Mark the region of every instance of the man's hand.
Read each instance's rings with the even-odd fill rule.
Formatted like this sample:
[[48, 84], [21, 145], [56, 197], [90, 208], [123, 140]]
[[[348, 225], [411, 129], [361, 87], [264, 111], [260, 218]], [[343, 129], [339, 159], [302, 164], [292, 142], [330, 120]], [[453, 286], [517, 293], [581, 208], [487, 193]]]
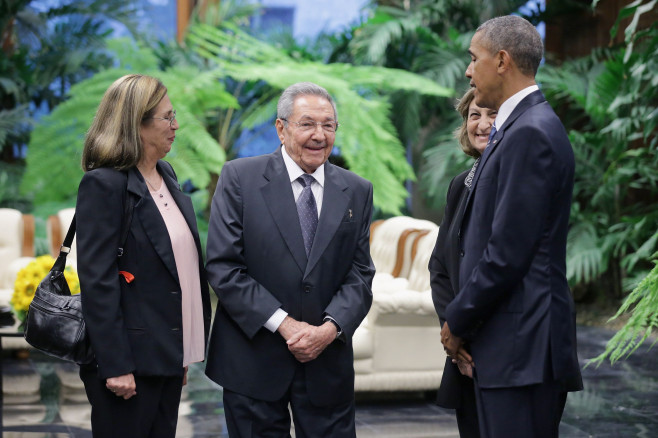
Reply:
[[463, 347], [463, 340], [459, 337], [452, 335], [446, 320], [441, 331], [441, 341], [444, 347], [446, 354], [456, 360], [465, 362], [472, 365], [473, 363], [472, 358], [468, 352]]
[[459, 361], [454, 359], [451, 361], [456, 364], [461, 374], [471, 378], [473, 378], [473, 365], [463, 361]]
[[308, 323], [296, 320], [289, 316], [286, 316], [282, 322], [277, 330], [286, 341], [287, 341], [295, 334], [304, 328], [309, 327]]
[[328, 321], [320, 326], [316, 326], [308, 325], [287, 340], [288, 348], [298, 361], [304, 363], [313, 360], [319, 356], [329, 344], [336, 339], [337, 329], [333, 323]]
[[124, 375], [110, 378], [106, 379], [106, 387], [111, 391], [117, 396], [122, 397], [126, 400], [137, 394], [136, 393], [136, 385], [133, 374], [132, 373]]

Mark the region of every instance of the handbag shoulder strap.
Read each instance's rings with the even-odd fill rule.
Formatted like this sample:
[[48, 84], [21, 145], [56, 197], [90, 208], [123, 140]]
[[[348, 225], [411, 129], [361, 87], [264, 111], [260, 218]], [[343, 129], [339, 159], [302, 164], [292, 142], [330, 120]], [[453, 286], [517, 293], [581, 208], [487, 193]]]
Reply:
[[[122, 219], [121, 235], [120, 245], [117, 252], [117, 257], [121, 257], [124, 252], [124, 248], [131, 225], [134, 207], [134, 198], [132, 194], [126, 190], [126, 198], [124, 202], [124, 213]], [[66, 264], [66, 258], [70, 252], [72, 244], [76, 231], [76, 215], [75, 212], [65, 238], [60, 249], [59, 255], [51, 270], [52, 271], [56, 271], [63, 272]]]

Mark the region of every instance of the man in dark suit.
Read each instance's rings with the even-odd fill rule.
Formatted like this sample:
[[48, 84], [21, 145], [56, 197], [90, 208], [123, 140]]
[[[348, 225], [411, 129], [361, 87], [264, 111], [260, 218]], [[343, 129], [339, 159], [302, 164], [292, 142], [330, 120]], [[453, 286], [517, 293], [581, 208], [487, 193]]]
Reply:
[[230, 437], [290, 437], [290, 407], [297, 437], [354, 437], [354, 381], [352, 336], [369, 309], [372, 301], [371, 286], [374, 268], [369, 252], [369, 231], [372, 209], [372, 184], [352, 173], [328, 163], [338, 125], [335, 104], [326, 90], [312, 83], [297, 83], [285, 90], [278, 101], [276, 127], [282, 145], [273, 154], [234, 160], [224, 165], [212, 203], [207, 252], [207, 267], [210, 283], [220, 299], [211, 334], [206, 374], [222, 386], [226, 421]]
[[563, 126], [537, 87], [534, 78], [543, 54], [542, 40], [534, 27], [521, 17], [507, 16], [491, 19], [478, 28], [472, 39], [469, 51], [472, 59], [466, 74], [475, 90], [475, 104], [498, 110], [490, 139], [473, 178], [461, 230], [460, 292], [446, 309], [446, 322], [442, 331], [442, 341], [448, 354], [457, 359], [472, 362], [481, 436], [487, 438], [510, 437], [532, 438], [557, 436], [567, 392], [583, 389], [576, 351], [574, 303], [566, 280], [566, 243], [574, 174], [574, 161], [572, 149]]

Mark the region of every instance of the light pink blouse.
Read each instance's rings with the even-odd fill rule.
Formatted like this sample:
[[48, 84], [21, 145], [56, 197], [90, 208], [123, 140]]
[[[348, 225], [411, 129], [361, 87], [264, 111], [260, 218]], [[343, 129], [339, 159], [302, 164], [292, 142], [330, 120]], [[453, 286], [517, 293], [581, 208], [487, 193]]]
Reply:
[[184, 347], [183, 368], [191, 363], [203, 361], [205, 357], [204, 346], [204, 329], [199, 270], [199, 263], [197, 249], [190, 229], [181, 212], [163, 180], [161, 186], [158, 191], [153, 191], [149, 188], [151, 195], [155, 201], [166, 225], [173, 249], [182, 295], [183, 349]]

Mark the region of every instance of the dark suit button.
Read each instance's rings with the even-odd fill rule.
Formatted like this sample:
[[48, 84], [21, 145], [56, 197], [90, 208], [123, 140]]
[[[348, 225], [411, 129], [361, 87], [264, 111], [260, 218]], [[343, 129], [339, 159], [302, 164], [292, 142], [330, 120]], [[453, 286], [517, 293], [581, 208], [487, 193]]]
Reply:
[[305, 285], [304, 288], [304, 292], [306, 293], [310, 293], [312, 288], [311, 287], [310, 285]]
[[460, 256], [463, 257], [464, 257], [465, 253], [463, 250], [461, 251], [460, 252]]

